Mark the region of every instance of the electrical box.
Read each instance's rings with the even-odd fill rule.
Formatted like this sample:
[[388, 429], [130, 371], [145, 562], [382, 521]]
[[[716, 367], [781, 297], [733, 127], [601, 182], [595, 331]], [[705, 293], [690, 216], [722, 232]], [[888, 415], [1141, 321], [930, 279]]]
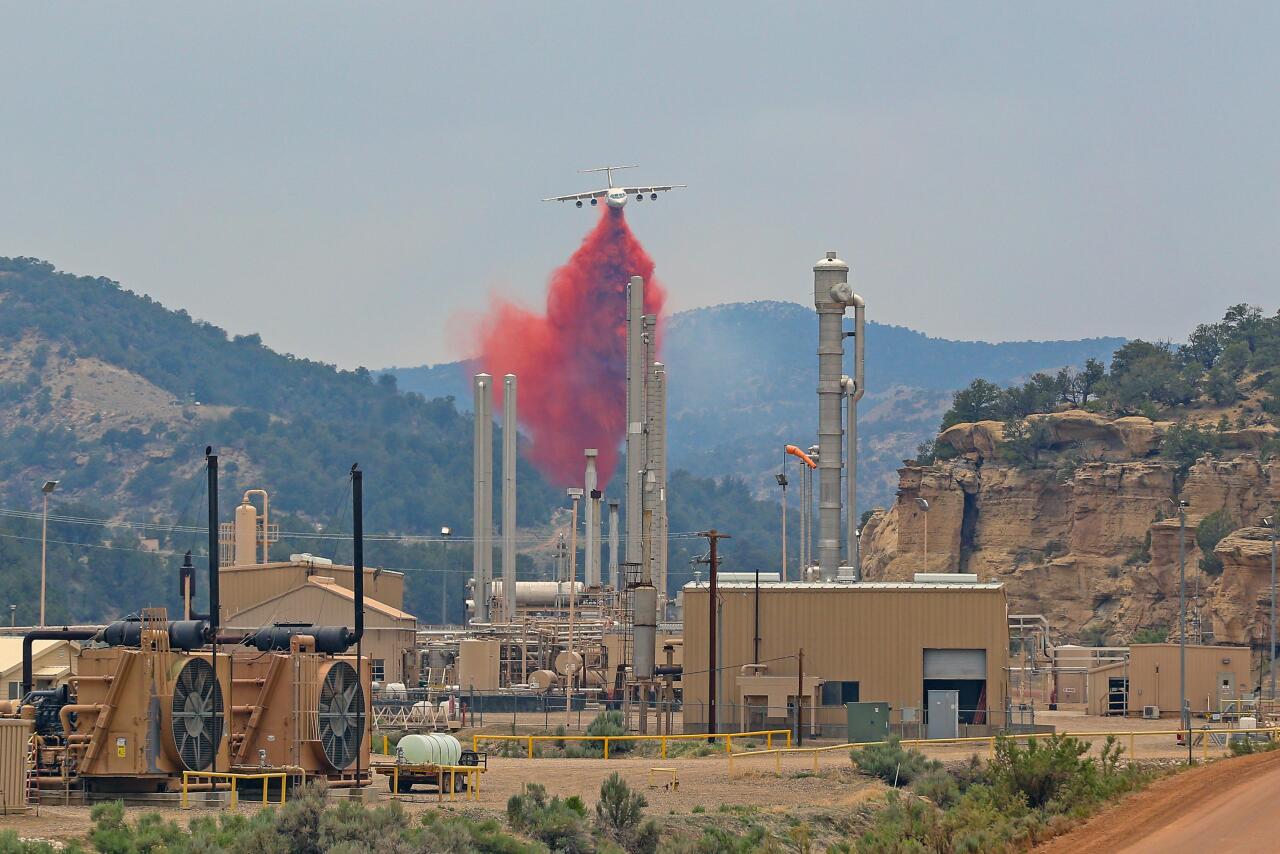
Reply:
[[851, 743], [880, 742], [888, 739], [889, 729], [890, 705], [886, 702], [857, 702], [845, 704], [847, 716], [847, 740]]

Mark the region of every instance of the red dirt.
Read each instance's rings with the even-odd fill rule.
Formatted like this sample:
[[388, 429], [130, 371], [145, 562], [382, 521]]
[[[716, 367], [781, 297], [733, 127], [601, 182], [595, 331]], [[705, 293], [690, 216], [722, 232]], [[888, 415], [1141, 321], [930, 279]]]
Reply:
[[1166, 854], [1181, 852], [1250, 852], [1275, 851], [1280, 837], [1280, 811], [1275, 810], [1270, 800], [1280, 783], [1280, 751], [1214, 762], [1158, 781], [1072, 831], [1035, 849], [1046, 854], [1088, 851], [1159, 852]]

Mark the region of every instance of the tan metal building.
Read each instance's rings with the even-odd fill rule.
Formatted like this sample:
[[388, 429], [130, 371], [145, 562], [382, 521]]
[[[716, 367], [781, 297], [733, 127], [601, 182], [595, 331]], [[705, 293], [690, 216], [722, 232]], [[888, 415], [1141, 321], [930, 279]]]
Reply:
[[[1129, 647], [1127, 660], [1115, 662], [1091, 669], [1088, 675], [1088, 711], [1095, 715], [1144, 715], [1144, 710], [1161, 717], [1179, 717], [1180, 653], [1177, 643], [1136, 644]], [[1186, 649], [1186, 674], [1187, 698], [1194, 714], [1219, 712], [1221, 702], [1252, 696], [1251, 652], [1246, 646], [1188, 645]]]
[[[960, 724], [1003, 724], [1007, 687], [1008, 647], [1007, 607], [1004, 586], [996, 583], [868, 583], [795, 583], [762, 585], [759, 589], [759, 666], [754, 666], [755, 586], [750, 583], [719, 584], [718, 728], [787, 725], [798, 689], [798, 651], [804, 649], [804, 708], [816, 707], [816, 720], [825, 727], [843, 726], [845, 702], [886, 701], [894, 708], [893, 720], [920, 714], [942, 692], [957, 691]], [[703, 584], [684, 587], [684, 718], [686, 731], [706, 731], [708, 688], [708, 587]]]
[[[317, 561], [300, 560], [287, 562], [225, 566], [220, 569], [220, 594], [223, 616], [236, 614], [285, 592], [300, 587], [312, 576], [328, 577], [341, 587], [352, 590], [354, 585], [354, 571], [352, 567]], [[397, 572], [365, 567], [364, 596], [397, 609], [403, 608], [404, 592], [404, 574]]]
[[26, 772], [28, 763], [28, 751], [32, 730], [32, 721], [23, 719], [0, 719], [0, 815], [6, 815], [27, 812]]
[[[229, 630], [251, 630], [276, 622], [307, 622], [319, 625], [352, 626], [354, 593], [335, 579], [321, 574], [300, 576], [299, 584], [223, 618]], [[399, 682], [416, 687], [418, 675], [415, 655], [417, 624], [414, 616], [366, 595], [365, 600], [365, 629], [361, 651], [371, 662], [374, 682]]]

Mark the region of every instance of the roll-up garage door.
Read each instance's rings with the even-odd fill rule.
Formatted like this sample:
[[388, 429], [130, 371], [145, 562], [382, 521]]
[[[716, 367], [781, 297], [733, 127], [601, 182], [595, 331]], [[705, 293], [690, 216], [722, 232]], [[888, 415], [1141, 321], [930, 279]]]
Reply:
[[987, 679], [986, 649], [924, 649], [924, 679]]

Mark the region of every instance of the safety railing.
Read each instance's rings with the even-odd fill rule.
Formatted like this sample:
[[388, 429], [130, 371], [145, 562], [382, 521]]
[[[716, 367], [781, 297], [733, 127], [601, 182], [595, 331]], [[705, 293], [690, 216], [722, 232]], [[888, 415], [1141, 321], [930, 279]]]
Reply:
[[[997, 739], [1018, 740], [1043, 739], [1055, 736], [1070, 737], [1091, 742], [1112, 737], [1127, 739], [1128, 754], [1134, 757], [1137, 738], [1160, 736], [1177, 736], [1183, 739], [1191, 738], [1191, 746], [1200, 745], [1202, 759], [1208, 761], [1210, 754], [1210, 745], [1216, 743], [1227, 751], [1233, 736], [1267, 734], [1267, 740], [1273, 740], [1280, 736], [1280, 727], [1230, 728], [1216, 728], [1204, 727], [1199, 729], [1149, 730], [1097, 732], [1029, 733], [1007, 733], [988, 736], [933, 739], [903, 739], [896, 742], [902, 746], [941, 747], [966, 744], [985, 745], [989, 753], [994, 754]], [[846, 743], [813, 747], [790, 747], [728, 753], [729, 773], [733, 773], [735, 759], [775, 756], [775, 771], [780, 772], [782, 755], [812, 755], [814, 772], [819, 770], [819, 755], [836, 751], [858, 749], [891, 743], [884, 741], [872, 742]], [[1184, 749], [1187, 743], [1181, 740], [1180, 745]]]
[[784, 736], [787, 747], [791, 746], [792, 732], [785, 729], [774, 729], [729, 733], [699, 734], [612, 735], [608, 736], [543, 735], [475, 734], [471, 736], [473, 750], [478, 752], [480, 741], [491, 741], [524, 742], [527, 746], [527, 758], [535, 758], [534, 743], [547, 741], [560, 742], [599, 742], [603, 744], [603, 758], [608, 760], [610, 744], [620, 742], [649, 741], [660, 741], [660, 757], [666, 759], [669, 741], [701, 740], [705, 741], [724, 740], [726, 753], [732, 756], [733, 739], [766, 738], [766, 748], [772, 748], [775, 736]]
[[236, 772], [183, 771], [181, 805], [183, 809], [189, 809], [189, 787], [193, 780], [197, 783], [207, 779], [212, 786], [216, 780], [228, 781], [230, 793], [229, 808], [235, 808], [238, 804], [237, 782], [252, 780], [260, 781], [262, 785], [262, 805], [269, 804], [270, 781], [278, 778], [280, 782], [280, 799], [277, 803], [282, 806], [286, 803], [288, 778], [291, 772], [277, 771], [248, 773]]

